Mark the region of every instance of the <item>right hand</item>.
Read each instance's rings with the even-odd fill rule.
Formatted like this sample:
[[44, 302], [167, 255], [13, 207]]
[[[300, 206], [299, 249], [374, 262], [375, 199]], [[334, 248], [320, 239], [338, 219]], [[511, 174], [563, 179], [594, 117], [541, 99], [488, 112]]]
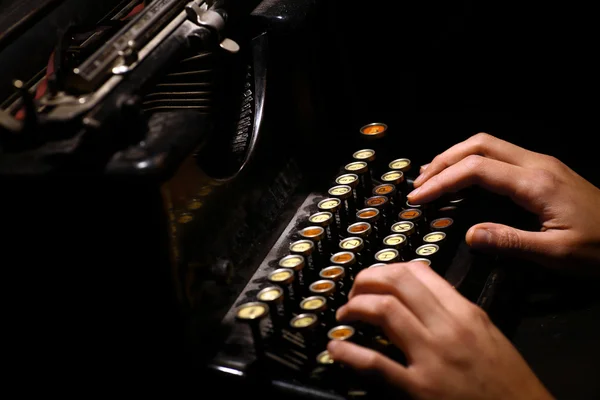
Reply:
[[495, 223], [482, 223], [471, 227], [466, 234], [466, 241], [471, 247], [486, 251], [503, 252], [527, 258], [547, 266], [566, 269], [574, 267], [600, 275], [600, 190], [554, 157], [530, 151], [484, 133], [479, 133], [438, 155], [421, 172], [420, 176], [414, 181], [415, 190], [407, 196], [412, 204], [421, 204], [430, 202], [447, 192], [455, 192], [472, 185], [477, 185], [496, 193], [508, 196], [516, 203], [538, 216], [541, 224], [541, 232], [530, 232]]

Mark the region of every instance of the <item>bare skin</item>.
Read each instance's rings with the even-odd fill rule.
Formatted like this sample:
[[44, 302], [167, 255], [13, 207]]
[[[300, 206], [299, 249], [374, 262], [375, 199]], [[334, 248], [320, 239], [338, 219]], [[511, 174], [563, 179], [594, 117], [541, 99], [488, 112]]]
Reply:
[[450, 148], [433, 159], [414, 182], [415, 190], [408, 196], [411, 202], [418, 204], [430, 202], [444, 193], [457, 191], [472, 185], [477, 185], [496, 193], [508, 196], [517, 204], [538, 216], [541, 224], [541, 232], [530, 232], [503, 225], [491, 223], [478, 224], [470, 228], [466, 235], [466, 241], [472, 247], [487, 251], [504, 252], [530, 259], [548, 267], [574, 270], [600, 275], [600, 190], [554, 157], [530, 151], [484, 133], [480, 133]]
[[339, 341], [331, 341], [327, 347], [333, 359], [361, 371], [374, 371], [380, 374], [392, 385], [407, 392], [415, 399], [429, 399], [544, 400], [553, 398], [537, 378], [517, 351], [489, 319], [485, 312], [462, 296], [449, 284], [427, 265], [421, 262], [411, 262], [364, 270], [358, 274], [350, 294], [348, 303], [338, 310], [337, 319], [345, 322], [360, 321], [381, 327], [388, 338], [405, 353], [407, 360], [406, 367], [373, 350], [350, 343]]

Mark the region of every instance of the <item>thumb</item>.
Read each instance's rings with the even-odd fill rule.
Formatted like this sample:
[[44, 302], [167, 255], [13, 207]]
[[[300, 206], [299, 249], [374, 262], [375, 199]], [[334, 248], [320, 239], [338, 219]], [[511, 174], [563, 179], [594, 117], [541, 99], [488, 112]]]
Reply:
[[475, 225], [469, 229], [466, 235], [466, 241], [468, 245], [476, 249], [489, 252], [494, 251], [526, 258], [536, 260], [543, 258], [552, 253], [553, 246], [548, 239], [548, 235], [543, 232], [533, 232], [521, 230], [509, 226], [493, 223], [484, 223]]

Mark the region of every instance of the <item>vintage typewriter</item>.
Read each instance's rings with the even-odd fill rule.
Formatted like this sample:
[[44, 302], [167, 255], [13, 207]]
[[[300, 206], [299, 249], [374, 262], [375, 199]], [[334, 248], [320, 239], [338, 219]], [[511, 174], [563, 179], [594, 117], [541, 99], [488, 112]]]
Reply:
[[[23, 299], [8, 311], [8, 334], [38, 360], [71, 360], [69, 373], [79, 379], [103, 379], [96, 368], [109, 361], [114, 374], [134, 369], [148, 377], [191, 377], [224, 392], [255, 391], [259, 394], [323, 398], [382, 397], [387, 389], [338, 366], [323, 353], [328, 338], [355, 340], [393, 354], [395, 350], [379, 332], [362, 326], [338, 326], [333, 317], [360, 270], [420, 258], [469, 298], [487, 310], [500, 325], [516, 291], [506, 290], [512, 273], [501, 259], [472, 254], [462, 240], [471, 223], [512, 213], [478, 191], [458, 193], [433, 204], [412, 205], [405, 198], [420, 167], [446, 146], [412, 146], [394, 116], [375, 120], [356, 99], [368, 98], [355, 81], [344, 78], [348, 62], [323, 39], [340, 30], [339, 5], [310, 1], [180, 1], [176, 0], [91, 2], [66, 1], [16, 3], [25, 16], [2, 37], [1, 53], [0, 170], [3, 192], [3, 226], [17, 238], [2, 250], [3, 264], [21, 266], [6, 270], [7, 296]], [[38, 326], [52, 326], [39, 336]], [[35, 42], [35, 55], [25, 51]]]
[[403, 355], [378, 329], [362, 324], [343, 324], [336, 321], [335, 310], [346, 302], [355, 276], [366, 268], [385, 268], [390, 262], [423, 261], [447, 280], [463, 295], [486, 310], [499, 323], [508, 303], [497, 291], [506, 284], [507, 276], [500, 260], [473, 253], [464, 242], [465, 230], [484, 215], [477, 204], [488, 201], [481, 193], [467, 190], [445, 196], [430, 204], [412, 205], [406, 198], [420, 166], [402, 152], [403, 146], [397, 143], [400, 135], [384, 123], [374, 122], [357, 129], [354, 140], [346, 140], [356, 147], [339, 145], [334, 158], [341, 164], [320, 171], [320, 178], [312, 182], [281, 234], [224, 317], [221, 324], [222, 344], [209, 365], [224, 382], [237, 380], [241, 387], [233, 385], [233, 392], [255, 390], [262, 396], [289, 396], [295, 398], [345, 399], [350, 398], [397, 398], [398, 394], [379, 380], [357, 375], [332, 359], [326, 350], [328, 340], [347, 340], [379, 350], [393, 359], [403, 363]]

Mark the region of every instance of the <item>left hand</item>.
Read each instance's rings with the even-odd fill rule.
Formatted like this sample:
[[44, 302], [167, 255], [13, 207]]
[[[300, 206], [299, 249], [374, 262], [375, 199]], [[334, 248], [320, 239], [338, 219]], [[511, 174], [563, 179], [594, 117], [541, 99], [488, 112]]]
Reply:
[[553, 399], [515, 348], [491, 321], [483, 310], [463, 297], [445, 280], [424, 263], [410, 262], [363, 270], [357, 276], [347, 304], [338, 310], [337, 319], [345, 322], [360, 321], [381, 327], [388, 338], [403, 351], [407, 359], [406, 366], [397, 363], [377, 352], [351, 343], [340, 341], [331, 341], [327, 347], [333, 359], [359, 370], [378, 372], [391, 384], [409, 393], [416, 399], [480, 399], [493, 400], [518, 399], [537, 400]]

